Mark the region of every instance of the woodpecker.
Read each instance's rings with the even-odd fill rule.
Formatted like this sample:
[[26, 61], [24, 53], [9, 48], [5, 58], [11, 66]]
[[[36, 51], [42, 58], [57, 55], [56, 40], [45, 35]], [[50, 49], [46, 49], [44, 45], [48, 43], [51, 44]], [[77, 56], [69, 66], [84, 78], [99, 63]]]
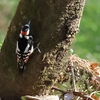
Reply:
[[30, 33], [30, 20], [28, 23], [23, 26], [20, 32], [19, 37], [16, 44], [16, 49], [17, 59], [17, 63], [18, 69], [23, 71], [26, 67], [26, 63], [27, 63], [30, 56], [34, 51], [33, 38], [31, 34]]

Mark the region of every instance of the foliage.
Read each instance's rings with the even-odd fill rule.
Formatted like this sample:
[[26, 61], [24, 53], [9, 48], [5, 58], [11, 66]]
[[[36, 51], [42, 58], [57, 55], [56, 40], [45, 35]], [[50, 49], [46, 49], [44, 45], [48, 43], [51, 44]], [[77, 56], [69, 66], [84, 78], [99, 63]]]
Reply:
[[[67, 92], [65, 92], [63, 93], [68, 93], [69, 90], [70, 93], [74, 92], [73, 93], [73, 95], [75, 91], [76, 91], [81, 95], [76, 95], [75, 93], [75, 96], [79, 96], [82, 97], [82, 96], [87, 94], [89, 96], [95, 98], [95, 97], [98, 98], [100, 97], [100, 76], [99, 78], [100, 74], [100, 66], [99, 68], [98, 63], [92, 63], [87, 60], [83, 59], [82, 59], [76, 55], [74, 54], [75, 55], [70, 55], [67, 60], [67, 62], [65, 66], [65, 71], [60, 72], [58, 79], [59, 80], [57, 85], [59, 88], [65, 90], [63, 91], [67, 91]], [[60, 94], [58, 93], [56, 92], [56, 94]], [[94, 100], [98, 100], [100, 99], [96, 99]], [[84, 94], [82, 94], [79, 93], [83, 93]], [[88, 99], [83, 99], [86, 100]], [[89, 100], [91, 100], [90, 98]], [[62, 80], [64, 81], [61, 81]]]
[[99, 22], [100, 14], [99, 7], [100, 5], [99, 0], [92, 0], [92, 3], [91, 0], [87, 0], [86, 3], [83, 15], [81, 22], [80, 29], [80, 33], [76, 35], [76, 40], [72, 47], [74, 49], [75, 53], [79, 55], [80, 57], [91, 60], [92, 61], [99, 61], [100, 59], [99, 52], [100, 54], [100, 36], [99, 32], [100, 34]]
[[22, 96], [21, 99], [23, 100], [27, 100]]
[[[13, 16], [16, 10], [17, 5], [19, 1], [20, 0], [8, 0], [10, 1], [6, 0], [0, 0], [0, 20], [1, 18], [0, 23], [0, 44], [2, 44], [3, 41], [7, 32], [7, 27], [8, 29], [9, 23], [10, 23]], [[0, 46], [1, 48], [1, 45]]]
[[100, 91], [96, 93], [96, 96], [100, 98]]

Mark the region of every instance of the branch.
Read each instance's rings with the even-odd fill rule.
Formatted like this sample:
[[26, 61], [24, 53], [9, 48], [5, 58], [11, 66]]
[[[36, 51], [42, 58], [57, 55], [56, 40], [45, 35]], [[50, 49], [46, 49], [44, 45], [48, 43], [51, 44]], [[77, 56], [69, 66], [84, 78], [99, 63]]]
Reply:
[[85, 100], [95, 100], [88, 95], [86, 95], [79, 91], [75, 91], [71, 90], [65, 91], [55, 87], [52, 87], [52, 89], [53, 89], [60, 92], [64, 95], [69, 93], [69, 94], [73, 93], [74, 96], [79, 96], [83, 98]]

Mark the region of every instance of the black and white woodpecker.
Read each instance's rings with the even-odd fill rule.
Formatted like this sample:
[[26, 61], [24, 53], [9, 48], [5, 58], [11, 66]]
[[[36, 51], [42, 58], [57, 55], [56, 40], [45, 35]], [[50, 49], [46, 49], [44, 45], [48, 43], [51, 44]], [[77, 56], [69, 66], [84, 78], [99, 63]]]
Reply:
[[33, 40], [33, 38], [31, 34], [30, 33], [30, 20], [28, 23], [23, 26], [19, 35], [18, 42], [17, 40], [16, 47], [17, 60], [17, 64], [19, 65], [17, 65], [19, 70], [24, 70], [26, 67], [26, 63], [27, 63], [30, 56], [34, 51]]

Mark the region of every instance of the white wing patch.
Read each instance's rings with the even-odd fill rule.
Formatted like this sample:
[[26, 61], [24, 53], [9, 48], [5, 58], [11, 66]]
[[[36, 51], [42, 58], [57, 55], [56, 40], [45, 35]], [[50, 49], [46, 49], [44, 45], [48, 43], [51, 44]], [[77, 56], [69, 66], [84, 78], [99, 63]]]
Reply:
[[33, 45], [30, 51], [30, 54], [34, 52], [34, 50]]
[[26, 35], [27, 36], [23, 36], [28, 40], [30, 37]]
[[17, 40], [16, 47], [16, 52], [17, 54], [19, 50], [20, 51], [18, 46], [18, 42]]
[[19, 37], [22, 38], [22, 34], [20, 32]]
[[27, 46], [24, 51], [24, 53], [27, 53], [29, 50], [30, 45], [28, 43]]

